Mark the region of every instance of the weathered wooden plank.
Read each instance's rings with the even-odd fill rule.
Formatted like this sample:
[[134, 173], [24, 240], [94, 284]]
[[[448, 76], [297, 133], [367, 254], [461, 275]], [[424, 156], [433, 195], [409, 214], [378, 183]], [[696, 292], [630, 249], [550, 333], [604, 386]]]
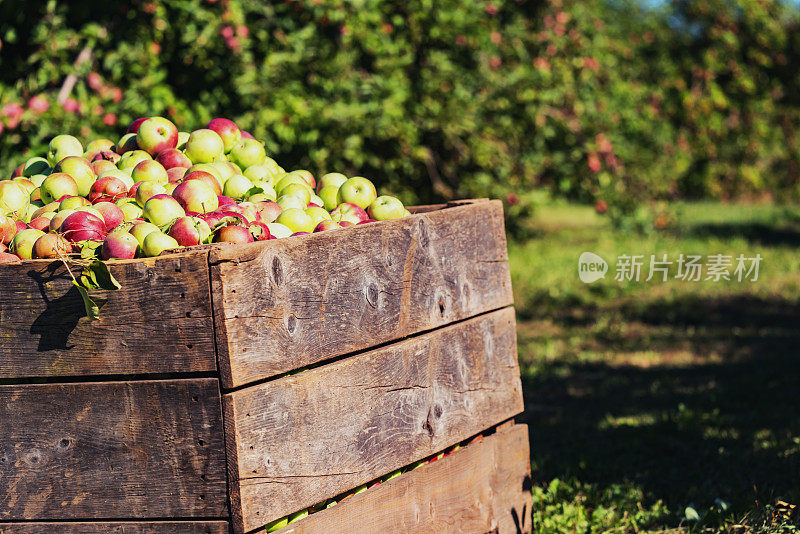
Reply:
[[331, 508], [316, 513], [281, 530], [285, 534], [320, 534], [332, 532], [362, 533], [387, 532], [457, 534], [496, 532], [501, 534], [531, 532], [531, 483], [528, 435], [526, 425], [515, 425], [468, 446], [434, 462], [374, 487], [366, 492], [349, 498]]
[[225, 458], [218, 379], [182, 379], [183, 380], [57, 384], [0, 385], [0, 421], [5, 422], [0, 437], [0, 521], [125, 518], [129, 519], [211, 517], [227, 517]]
[[512, 298], [501, 202], [487, 201], [409, 216], [407, 218], [351, 228], [346, 230], [219, 249], [210, 251], [211, 272], [219, 354], [219, 365], [224, 388], [236, 387], [340, 355], [367, 348], [511, 304]]
[[106, 534], [110, 533], [119, 534], [228, 534], [230, 524], [226, 521], [159, 521], [145, 522], [125, 521], [123, 522], [39, 522], [4, 524], [0, 522], [0, 534]]
[[217, 370], [207, 263], [208, 251], [150, 259], [109, 262], [110, 269], [123, 287], [117, 291], [99, 291], [95, 300], [102, 304], [100, 320], [91, 323], [86, 317], [81, 298], [61, 262], [33, 261], [0, 266], [0, 355], [0, 380], [33, 377], [209, 372]]
[[514, 309], [509, 307], [311, 370], [223, 395], [223, 403], [233, 525], [237, 532], [247, 531], [333, 496], [448, 447], [521, 412], [523, 407], [516, 348]]

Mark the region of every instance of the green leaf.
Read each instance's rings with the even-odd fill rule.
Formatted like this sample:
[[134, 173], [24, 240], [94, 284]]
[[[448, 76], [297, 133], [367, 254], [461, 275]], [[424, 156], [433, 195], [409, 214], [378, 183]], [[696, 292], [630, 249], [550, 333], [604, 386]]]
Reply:
[[86, 260], [91, 260], [97, 258], [102, 242], [88, 240], [83, 242], [81, 249], [81, 259]]
[[684, 514], [687, 521], [700, 521], [700, 516], [696, 510], [690, 505], [685, 508]]
[[82, 298], [85, 307], [86, 315], [90, 321], [98, 320], [100, 316], [99, 307], [90, 297], [86, 288], [82, 287], [78, 282], [74, 281], [73, 284], [78, 290]]
[[81, 284], [88, 289], [118, 290], [122, 287], [110, 272], [106, 263], [98, 259], [94, 259], [91, 263], [84, 267], [81, 277]]
[[264, 189], [260, 187], [256, 186], [254, 186], [247, 191], [243, 197], [248, 198], [256, 194], [262, 194], [264, 193]]

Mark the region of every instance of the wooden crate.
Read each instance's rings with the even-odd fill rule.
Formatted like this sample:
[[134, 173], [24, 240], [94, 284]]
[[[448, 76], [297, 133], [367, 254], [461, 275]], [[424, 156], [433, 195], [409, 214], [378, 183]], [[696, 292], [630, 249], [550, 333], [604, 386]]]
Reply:
[[332, 498], [488, 431], [491, 436], [286, 527], [286, 531], [374, 531], [401, 524], [404, 531], [530, 531], [529, 458], [526, 427], [508, 422], [523, 409], [516, 349], [514, 316], [501, 205], [498, 201], [468, 201], [449, 205], [418, 207], [412, 217], [302, 237], [236, 246], [208, 246], [151, 259], [110, 262], [111, 271], [123, 286], [119, 291], [97, 293], [102, 318], [90, 323], [83, 315], [82, 301], [61, 264], [38, 260], [0, 267], [0, 418], [7, 426], [0, 436], [0, 532], [70, 532], [250, 532], [274, 520]]

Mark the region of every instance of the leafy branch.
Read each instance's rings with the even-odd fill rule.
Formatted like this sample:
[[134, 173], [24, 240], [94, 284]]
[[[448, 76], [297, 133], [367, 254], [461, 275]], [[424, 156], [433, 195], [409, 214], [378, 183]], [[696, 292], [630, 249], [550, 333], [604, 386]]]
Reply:
[[[77, 288], [82, 298], [87, 316], [90, 321], [98, 320], [100, 316], [100, 307], [89, 295], [89, 290], [117, 290], [122, 287], [110, 272], [106, 263], [97, 258], [77, 260], [66, 257], [59, 252], [58, 256], [69, 274], [73, 281], [73, 285]], [[70, 263], [81, 267], [82, 269], [77, 278], [70, 267]]]

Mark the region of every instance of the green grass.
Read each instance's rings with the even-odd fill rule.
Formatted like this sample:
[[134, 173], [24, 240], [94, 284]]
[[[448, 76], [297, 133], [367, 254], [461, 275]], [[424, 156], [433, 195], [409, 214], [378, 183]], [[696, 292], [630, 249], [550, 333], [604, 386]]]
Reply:
[[[534, 530], [541, 532], [610, 532], [677, 531], [792, 532], [798, 527], [798, 515], [780, 502], [800, 505], [800, 219], [798, 210], [758, 205], [685, 204], [677, 207], [677, 224], [664, 231], [645, 236], [617, 233], [589, 207], [547, 206], [537, 214], [538, 236], [528, 241], [508, 244], [518, 317], [518, 340], [526, 403], [525, 422], [530, 424], [534, 475]], [[616, 282], [613, 277], [617, 255], [645, 254], [645, 278], [650, 254], [666, 254], [674, 261], [681, 254], [762, 255], [758, 282], [719, 281]], [[611, 265], [606, 278], [588, 286], [578, 279], [577, 258], [584, 250], [598, 253]], [[689, 520], [695, 511], [700, 520]]]

